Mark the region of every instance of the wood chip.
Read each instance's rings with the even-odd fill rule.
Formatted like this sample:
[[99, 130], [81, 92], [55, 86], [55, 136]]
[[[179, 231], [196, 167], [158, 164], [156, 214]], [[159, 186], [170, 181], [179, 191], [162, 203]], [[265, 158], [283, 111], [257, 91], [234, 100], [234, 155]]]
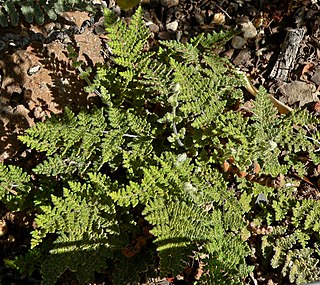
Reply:
[[285, 40], [284, 41], [283, 46], [276, 62], [270, 74], [270, 78], [277, 80], [286, 81], [296, 59], [297, 54], [301, 41], [302, 41], [307, 30], [305, 26], [301, 28], [293, 29], [288, 29]]

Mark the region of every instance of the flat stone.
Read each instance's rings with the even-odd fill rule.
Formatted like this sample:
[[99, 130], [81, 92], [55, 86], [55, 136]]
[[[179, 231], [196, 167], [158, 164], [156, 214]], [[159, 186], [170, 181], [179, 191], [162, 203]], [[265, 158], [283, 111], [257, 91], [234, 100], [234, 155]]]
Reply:
[[246, 43], [247, 42], [243, 37], [239, 36], [236, 36], [232, 39], [231, 44], [234, 49], [242, 49], [243, 47]]
[[320, 84], [320, 67], [318, 67], [315, 71], [315, 72], [311, 78], [311, 81], [314, 82], [318, 87]]
[[297, 80], [289, 83], [284, 83], [280, 85], [278, 89], [282, 95], [279, 99], [282, 102], [286, 104], [291, 105], [298, 103], [299, 107], [306, 105], [308, 103], [312, 102], [316, 102], [318, 99], [316, 93], [314, 93], [315, 89], [315, 85], [305, 82]]

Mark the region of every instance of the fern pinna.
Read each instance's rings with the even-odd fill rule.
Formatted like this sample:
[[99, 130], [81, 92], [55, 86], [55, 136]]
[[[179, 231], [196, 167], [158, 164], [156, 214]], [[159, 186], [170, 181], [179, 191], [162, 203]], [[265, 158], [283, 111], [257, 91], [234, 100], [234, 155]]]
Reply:
[[[302, 177], [307, 171], [301, 161], [302, 156], [307, 157], [310, 163], [319, 164], [317, 119], [301, 109], [286, 115], [279, 115], [263, 88], [249, 108], [243, 107], [244, 97], [242, 93], [243, 79], [227, 60], [218, 56], [213, 49], [232, 37], [233, 33], [214, 33], [210, 35], [199, 35], [185, 44], [173, 41], [164, 41], [155, 46], [149, 47], [150, 34], [143, 20], [143, 11], [139, 7], [128, 25], [114, 17], [110, 11], [105, 11], [111, 61], [97, 67], [96, 76], [88, 91], [97, 89], [101, 95], [101, 105], [89, 111], [82, 110], [76, 115], [67, 107], [63, 116], [52, 118], [29, 129], [20, 138], [28, 147], [42, 153], [45, 159], [32, 170], [36, 180], [34, 188], [28, 179], [22, 184], [29, 186], [24, 191], [34, 196], [35, 221], [36, 227], [32, 233], [31, 248], [27, 253], [10, 262], [13, 267], [26, 268], [26, 263], [40, 264], [45, 284], [53, 284], [67, 268], [74, 272], [82, 284], [92, 281], [94, 271], [100, 272], [107, 268], [111, 271], [113, 284], [124, 284], [160, 274], [164, 276], [181, 274], [191, 264], [197, 264], [203, 273], [197, 276], [197, 284], [242, 284], [252, 275], [254, 258], [263, 258], [265, 268], [280, 268], [281, 279], [299, 283], [315, 280], [318, 276], [317, 266], [318, 254], [318, 224], [312, 219], [318, 215], [318, 201], [298, 202], [295, 196], [298, 182], [294, 177]], [[311, 257], [314, 264], [302, 262], [302, 257]], [[1, 189], [7, 189], [9, 183], [1, 179]], [[283, 225], [291, 224], [288, 231], [283, 230]], [[301, 221], [306, 217], [306, 221], [301, 229]]]

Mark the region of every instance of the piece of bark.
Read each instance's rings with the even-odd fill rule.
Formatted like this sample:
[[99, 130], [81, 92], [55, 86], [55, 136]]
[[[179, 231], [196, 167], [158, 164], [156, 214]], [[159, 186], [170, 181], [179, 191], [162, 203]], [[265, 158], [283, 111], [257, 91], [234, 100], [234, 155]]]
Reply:
[[288, 77], [289, 72], [290, 72], [295, 61], [296, 57], [300, 44], [303, 39], [306, 32], [306, 27], [297, 28], [293, 29], [293, 28], [288, 29], [281, 51], [275, 64], [270, 74], [270, 77], [275, 80], [286, 81]]

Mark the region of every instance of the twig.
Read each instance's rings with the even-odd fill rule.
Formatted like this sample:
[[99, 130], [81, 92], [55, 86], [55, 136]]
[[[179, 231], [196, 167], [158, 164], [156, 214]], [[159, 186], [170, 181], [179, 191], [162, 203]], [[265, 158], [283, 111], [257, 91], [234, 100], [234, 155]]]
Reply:
[[222, 7], [215, 3], [214, 5], [219, 9], [230, 19], [233, 19], [231, 17]]
[[5, 186], [2, 186], [3, 188], [12, 194], [16, 196], [18, 194], [17, 191], [14, 190]]
[[[274, 105], [278, 110], [280, 114], [287, 114], [291, 112], [292, 110], [293, 109], [275, 98], [273, 96], [269, 94], [269, 97], [272, 102]], [[249, 93], [255, 97], [258, 93], [259, 92], [257, 88], [253, 86], [253, 85], [250, 80], [244, 72], [238, 71], [236, 71], [240, 74], [242, 74], [245, 80], [245, 87]]]

